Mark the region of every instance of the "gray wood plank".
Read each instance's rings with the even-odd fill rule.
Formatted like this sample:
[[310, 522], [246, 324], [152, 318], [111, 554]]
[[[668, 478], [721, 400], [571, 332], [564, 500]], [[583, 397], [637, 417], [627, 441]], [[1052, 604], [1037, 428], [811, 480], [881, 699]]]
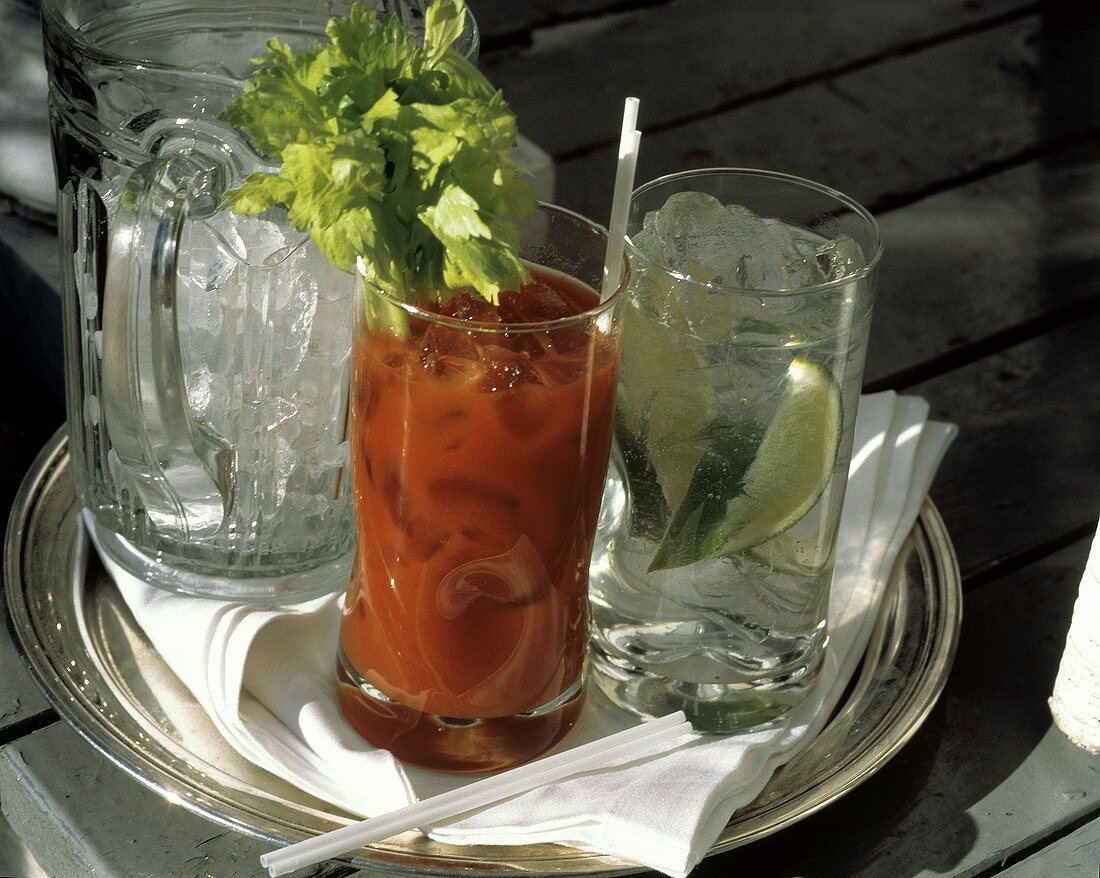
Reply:
[[27, 724], [50, 713], [49, 705], [27, 670], [11, 639], [8, 625], [0, 619], [0, 741], [7, 740], [10, 735]]
[[870, 381], [892, 375], [961, 348], [1042, 314], [1097, 300], [1100, 282], [1100, 143], [1065, 151], [1043, 162], [1032, 162], [921, 200], [879, 217], [886, 248], [878, 278], [876, 306], [865, 377]]
[[[1086, 99], [1072, 115], [1053, 110], [1075, 101], [1068, 91], [1074, 81], [1086, 91], [1095, 90], [1097, 72], [1084, 67], [1077, 76], [1054, 81], [1043, 77], [1042, 58], [1050, 38], [1043, 18], [1032, 16], [941, 43], [917, 53], [893, 57], [846, 74], [666, 130], [646, 132], [646, 105], [643, 101], [639, 124], [643, 132], [637, 175], [638, 182], [694, 167], [733, 165], [776, 169], [828, 183], [874, 208], [964, 180], [967, 176], [1033, 151], [1100, 128], [1100, 110]], [[560, 203], [601, 220], [607, 219], [616, 157], [613, 147], [558, 163], [558, 190]], [[554, 110], [531, 108], [526, 117], [521, 106], [521, 126], [539, 144], [554, 154], [556, 144], [540, 129], [553, 127]], [[570, 129], [579, 124], [563, 111], [557, 118], [559, 127]]]
[[553, 0], [539, 3], [529, 2], [518, 3], [513, 0], [473, 0], [469, 5], [475, 16], [483, 39], [488, 41], [505, 36], [523, 36], [533, 29], [547, 26], [564, 20], [597, 15], [604, 11], [620, 9], [625, 5], [621, 0]]
[[29, 850], [16, 835], [7, 822], [0, 815], [0, 875], [5, 875], [11, 878], [48, 878]]
[[[1053, 725], [1047, 707], [1090, 541], [1084, 541], [967, 595], [959, 650], [941, 702], [911, 742], [873, 778], [824, 811], [772, 837], [704, 862], [693, 878], [718, 878], [734, 874], [770, 878], [934, 878], [991, 874], [1001, 862], [1083, 819], [1100, 805], [1100, 766], [1095, 758], [1070, 743]], [[1063, 877], [1054, 870], [1043, 875]]]
[[[0, 805], [5, 816], [48, 874], [55, 876], [97, 875], [103, 878], [194, 878], [201, 875], [215, 875], [219, 878], [259, 878], [267, 873], [259, 865], [259, 854], [271, 849], [271, 845], [225, 828], [161, 799], [93, 750], [70, 726], [60, 722], [0, 749]], [[341, 878], [357, 872], [335, 862], [294, 873], [302, 878]]]
[[961, 433], [945, 459], [932, 491], [954, 540], [964, 576], [986, 568], [1014, 552], [1052, 540], [1085, 522], [1095, 522], [1100, 505], [1100, 398], [1091, 388], [1096, 374], [1096, 342], [1100, 335], [1100, 316], [1094, 315], [912, 388], [930, 401], [933, 417], [958, 423]]
[[[667, 3], [619, 4], [625, 11], [534, 30], [529, 47], [482, 55], [481, 67], [512, 103], [527, 134], [557, 157], [617, 138], [624, 96], [637, 95], [642, 101], [641, 126], [651, 130], [786, 87], [827, 70], [837, 70], [1034, 6], [1026, 2], [972, 3], [948, 0], [907, 4], [885, 4], [871, 0], [810, 4], [797, 0], [763, 3], [732, 3], [727, 0], [676, 0]], [[558, 13], [578, 12], [577, 3], [511, 4], [508, 16], [514, 25], [525, 18], [529, 26]], [[475, 14], [492, 30], [500, 14], [498, 3], [473, 3]]]
[[999, 878], [1085, 878], [1095, 878], [1100, 872], [1100, 817], [1057, 841], [997, 875]]

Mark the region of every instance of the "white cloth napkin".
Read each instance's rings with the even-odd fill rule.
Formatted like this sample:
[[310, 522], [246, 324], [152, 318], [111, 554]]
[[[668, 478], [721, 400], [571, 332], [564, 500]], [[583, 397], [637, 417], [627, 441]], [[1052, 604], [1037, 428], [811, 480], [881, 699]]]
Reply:
[[1100, 755], [1100, 524], [1098, 524], [1080, 585], [1049, 705], [1056, 724], [1072, 742], [1094, 754]]
[[[830, 642], [819, 684], [781, 727], [726, 737], [694, 736], [689, 743], [638, 762], [575, 778], [525, 794], [461, 821], [432, 829], [432, 837], [453, 844], [471, 843], [508, 845], [557, 842], [622, 857], [673, 876], [685, 876], [704, 855], [736, 809], [754, 800], [774, 771], [807, 745], [825, 724], [865, 650], [892, 564], [913, 524], [944, 452], [957, 431], [953, 425], [927, 421], [928, 407], [922, 400], [886, 392], [861, 398], [830, 606]], [[375, 815], [460, 784], [464, 780], [407, 767], [360, 740], [344, 721], [335, 700], [332, 679], [341, 596], [334, 595], [297, 606], [266, 608], [172, 595], [138, 581], [103, 559], [129, 606], [158, 651], [205, 708], [228, 741], [248, 759], [354, 814]], [[636, 722], [600, 697], [590, 697], [578, 724], [558, 748], [570, 748]]]

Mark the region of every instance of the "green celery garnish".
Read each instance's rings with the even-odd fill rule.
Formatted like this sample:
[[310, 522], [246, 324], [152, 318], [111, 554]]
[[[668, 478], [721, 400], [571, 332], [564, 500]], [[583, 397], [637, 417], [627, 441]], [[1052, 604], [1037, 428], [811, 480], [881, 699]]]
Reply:
[[408, 301], [414, 291], [471, 288], [493, 301], [502, 289], [516, 289], [527, 276], [517, 254], [518, 232], [514, 222], [532, 214], [536, 204], [531, 187], [509, 155], [516, 138], [516, 119], [501, 95], [478, 70], [451, 47], [463, 29], [466, 12], [463, 0], [436, 0], [427, 10], [422, 47], [392, 15], [381, 21], [358, 2], [346, 18], [333, 18], [325, 29], [331, 43], [296, 52], [274, 38], [240, 98], [222, 112], [221, 118], [246, 133], [256, 148], [282, 162], [278, 175], [253, 173], [225, 201], [236, 213], [255, 214], [283, 206], [296, 230], [308, 231], [321, 252], [337, 267], [349, 271], [361, 255], [368, 277]]

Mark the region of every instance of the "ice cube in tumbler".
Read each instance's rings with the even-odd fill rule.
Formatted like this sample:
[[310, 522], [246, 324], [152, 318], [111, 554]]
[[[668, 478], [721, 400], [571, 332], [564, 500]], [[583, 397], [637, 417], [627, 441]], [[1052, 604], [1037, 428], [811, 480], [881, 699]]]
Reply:
[[848, 248], [838, 260], [819, 252], [821, 243], [774, 219], [760, 217], [747, 208], [735, 204], [725, 205], [711, 195], [697, 192], [682, 192], [671, 195], [663, 207], [646, 215], [642, 229], [635, 237], [634, 243], [642, 252], [666, 266], [695, 280], [721, 287], [757, 290], [794, 290], [809, 287], [833, 279], [832, 270], [848, 256]]

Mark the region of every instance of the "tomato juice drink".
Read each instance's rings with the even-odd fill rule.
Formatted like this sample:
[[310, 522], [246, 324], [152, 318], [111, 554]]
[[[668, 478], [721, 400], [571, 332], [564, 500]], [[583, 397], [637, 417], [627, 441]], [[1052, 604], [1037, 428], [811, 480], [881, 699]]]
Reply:
[[588, 633], [588, 571], [610, 448], [620, 340], [618, 297], [601, 304], [590, 286], [559, 272], [529, 264], [531, 279], [519, 292], [502, 292], [496, 305], [467, 293], [406, 311], [409, 321], [403, 334], [359, 326], [353, 355], [352, 482], [358, 529], [358, 553], [343, 616], [338, 672], [339, 703], [350, 722], [365, 738], [410, 762], [448, 770], [485, 771], [528, 759], [549, 747], [570, 728], [581, 708]]

